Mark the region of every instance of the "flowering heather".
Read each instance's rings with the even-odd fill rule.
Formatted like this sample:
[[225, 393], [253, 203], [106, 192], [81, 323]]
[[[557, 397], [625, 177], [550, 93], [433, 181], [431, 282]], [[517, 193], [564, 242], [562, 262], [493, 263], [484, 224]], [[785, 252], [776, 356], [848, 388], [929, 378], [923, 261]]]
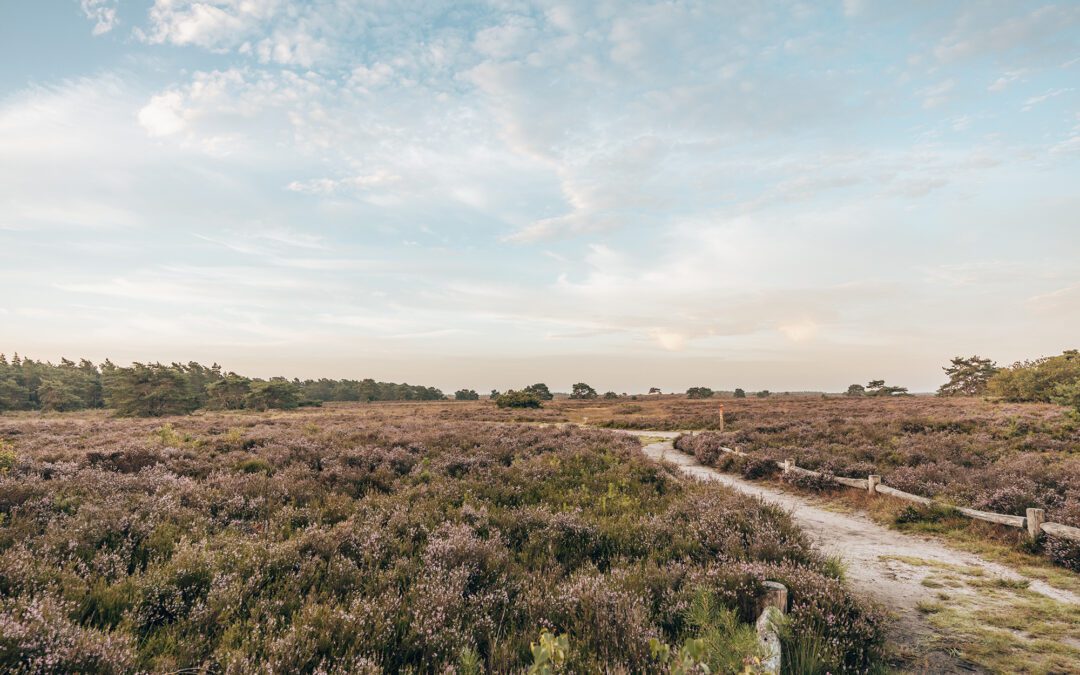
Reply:
[[[997, 403], [959, 398], [841, 399], [788, 398], [765, 401], [726, 401], [731, 419], [723, 433], [705, 433], [680, 438], [677, 446], [694, 454], [704, 463], [715, 465], [728, 461], [718, 451], [723, 445], [774, 460], [794, 459], [799, 466], [841, 476], [864, 477], [873, 472], [882, 475], [885, 484], [912, 493], [992, 512], [1023, 515], [1028, 507], [1044, 508], [1049, 520], [1080, 527], [1080, 420], [1065, 407], [1030, 403]], [[1066, 561], [1077, 548], [1064, 542], [1048, 542], [1047, 548], [1054, 560]], [[1080, 564], [1078, 556], [1068, 565]]]
[[113, 419], [98, 413], [0, 417], [0, 437], [11, 443], [17, 460], [0, 478], [0, 668], [4, 672], [171, 672], [187, 669], [251, 672], [444, 672], [476, 654], [487, 673], [520, 671], [532, 661], [529, 646], [544, 628], [569, 636], [568, 672], [657, 670], [648, 647], [652, 637], [677, 646], [696, 634], [686, 617], [690, 603], [704, 591], [747, 623], [755, 618], [765, 580], [779, 579], [792, 585], [792, 634], [828, 634], [828, 663], [834, 671], [867, 669], [879, 658], [882, 618], [827, 575], [829, 567], [783, 511], [713, 485], [691, 482], [641, 456], [636, 440], [599, 431], [478, 423], [479, 417], [501, 418], [491, 405], [418, 405], [342, 407], [281, 413], [217, 413], [163, 420]]

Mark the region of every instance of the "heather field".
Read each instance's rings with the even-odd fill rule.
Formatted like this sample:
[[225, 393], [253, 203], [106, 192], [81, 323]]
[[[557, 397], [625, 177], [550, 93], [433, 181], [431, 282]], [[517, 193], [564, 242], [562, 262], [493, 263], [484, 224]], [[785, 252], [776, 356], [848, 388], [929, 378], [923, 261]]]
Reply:
[[[679, 439], [677, 446], [696, 455], [705, 464], [715, 465], [720, 459], [719, 447], [730, 447], [774, 460], [794, 459], [799, 466], [840, 476], [863, 477], [873, 472], [882, 475], [885, 483], [906, 491], [990, 511], [1022, 515], [1025, 507], [1044, 507], [1050, 520], [1080, 527], [1080, 417], [1065, 407], [1050, 404], [989, 402], [976, 398], [906, 397], [874, 398], [776, 396], [766, 399], [710, 399], [698, 401], [675, 397], [609, 402], [560, 401], [555, 406], [570, 420], [614, 428], [702, 431]], [[724, 431], [719, 433], [719, 406], [724, 405]]]
[[[570, 401], [564, 406], [568, 415], [586, 414], [600, 425], [629, 428], [676, 428], [706, 431], [678, 439], [676, 446], [693, 454], [703, 463], [758, 477], [767, 469], [761, 462], [738, 460], [720, 452], [719, 447], [729, 447], [772, 460], [794, 459], [798, 466], [842, 476], [865, 478], [871, 472], [883, 476], [883, 483], [902, 490], [955, 504], [999, 513], [1023, 515], [1027, 507], [1045, 508], [1048, 520], [1080, 527], [1080, 418], [1065, 407], [1050, 404], [990, 402], [975, 398], [908, 397], [864, 398], [793, 396], [764, 399], [712, 399], [698, 402], [675, 398], [626, 403], [577, 411]], [[1080, 550], [1074, 545], [1048, 537], [1043, 546], [1052, 559], [1074, 569], [1080, 568]], [[720, 408], [724, 404], [725, 430], [717, 433]]]
[[583, 414], [577, 405], [558, 403], [537, 411], [509, 412], [483, 402], [344, 406], [286, 412], [225, 412], [161, 419], [117, 419], [102, 412], [0, 416], [5, 468], [0, 477], [0, 670], [7, 672], [521, 672], [548, 658], [564, 672], [676, 672], [676, 656], [707, 663], [711, 672], [739, 672], [760, 655], [751, 626], [765, 580], [779, 580], [789, 587], [793, 603], [782, 631], [787, 669], [829, 672], [873, 670], [881, 659], [884, 616], [848, 590], [835, 563], [818, 553], [783, 510], [717, 486], [693, 482], [641, 455], [638, 440], [605, 431], [506, 423], [518, 421], [557, 422]]

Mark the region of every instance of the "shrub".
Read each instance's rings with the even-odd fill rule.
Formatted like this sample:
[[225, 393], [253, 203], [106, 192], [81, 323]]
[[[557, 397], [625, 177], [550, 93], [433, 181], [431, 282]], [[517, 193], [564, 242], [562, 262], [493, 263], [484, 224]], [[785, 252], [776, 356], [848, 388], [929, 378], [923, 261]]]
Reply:
[[800, 489], [815, 491], [828, 491], [837, 489], [839, 485], [830, 473], [820, 472], [810, 474], [794, 471], [781, 473], [781, 480], [786, 483]]
[[780, 470], [775, 461], [766, 458], [754, 457], [746, 460], [743, 464], [741, 471], [743, 477], [749, 479], [756, 479], [768, 477], [776, 474]]
[[135, 663], [133, 641], [127, 636], [115, 633], [106, 633], [78, 625], [69, 619], [72, 608], [61, 601], [46, 596], [30, 600], [16, 600], [5, 604], [0, 610], [0, 670], [10, 673], [55, 673], [72, 672], [121, 673], [131, 672]]
[[5, 474], [15, 468], [18, 457], [16, 452], [12, 444], [0, 439], [0, 475]]
[[1080, 572], [1080, 542], [1062, 538], [1058, 538], [1050, 536], [1044, 536], [1042, 544], [1043, 550], [1052, 561], [1062, 566], [1075, 572]]
[[1067, 394], [1080, 379], [1080, 353], [1076, 350], [1068, 350], [1059, 356], [1042, 358], [1032, 361], [1019, 362], [1007, 368], [999, 369], [989, 380], [986, 393], [1012, 401], [1031, 401], [1048, 402], [1056, 396], [1065, 396], [1067, 401], [1072, 399]]
[[542, 398], [537, 394], [523, 390], [519, 391], [511, 390], [499, 395], [496, 399], [496, 403], [499, 408], [540, 408], [542, 405]]
[[301, 389], [292, 382], [282, 379], [276, 378], [269, 381], [256, 380], [251, 382], [249, 390], [245, 398], [245, 407], [256, 410], [279, 409], [294, 409], [300, 405], [301, 397]]

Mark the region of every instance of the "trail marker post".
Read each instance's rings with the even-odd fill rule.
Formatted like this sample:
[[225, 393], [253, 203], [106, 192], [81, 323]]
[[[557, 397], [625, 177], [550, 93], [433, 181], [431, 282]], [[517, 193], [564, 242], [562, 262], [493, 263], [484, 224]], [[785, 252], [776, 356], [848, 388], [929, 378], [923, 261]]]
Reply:
[[719, 431], [722, 432], [724, 431], [724, 406], [721, 402], [719, 405]]

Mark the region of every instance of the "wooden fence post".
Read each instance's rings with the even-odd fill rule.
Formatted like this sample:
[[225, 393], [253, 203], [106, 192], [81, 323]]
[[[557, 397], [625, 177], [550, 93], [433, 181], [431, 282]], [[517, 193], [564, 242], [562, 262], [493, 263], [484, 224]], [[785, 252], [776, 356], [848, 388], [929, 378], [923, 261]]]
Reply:
[[788, 602], [788, 590], [785, 585], [778, 582], [770, 581], [765, 581], [765, 594], [761, 601], [762, 610], [767, 607], [774, 607], [782, 613], [786, 613]]
[[868, 490], [869, 494], [874, 495], [877, 493], [877, 487], [880, 483], [881, 479], [880, 475], [874, 475], [872, 474], [868, 476]]
[[1037, 540], [1041, 532], [1041, 527], [1045, 519], [1045, 513], [1043, 509], [1035, 508], [1028, 508], [1026, 511], [1026, 523], [1029, 535], [1032, 540]]
[[765, 581], [766, 593], [762, 601], [762, 609], [756, 623], [756, 628], [760, 647], [764, 658], [756, 671], [765, 675], [779, 675], [782, 669], [782, 649], [779, 634], [780, 626], [787, 609], [787, 600], [788, 592], [785, 586], [777, 582]]
[[721, 402], [719, 405], [719, 431], [722, 432], [724, 431], [724, 406]]

